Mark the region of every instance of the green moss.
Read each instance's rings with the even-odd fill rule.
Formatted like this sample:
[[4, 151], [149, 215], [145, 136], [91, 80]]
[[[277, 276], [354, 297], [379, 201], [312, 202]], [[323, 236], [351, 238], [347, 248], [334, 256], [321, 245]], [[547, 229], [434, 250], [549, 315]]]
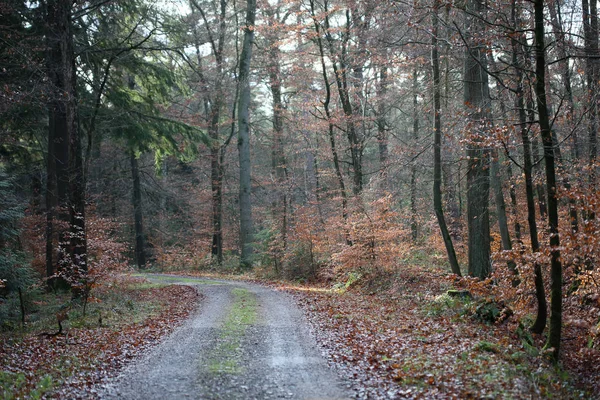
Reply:
[[212, 373], [221, 373], [238, 374], [243, 372], [243, 367], [239, 365], [239, 361], [241, 346], [241, 341], [246, 331], [249, 326], [255, 324], [258, 318], [258, 304], [256, 295], [245, 289], [239, 288], [234, 288], [232, 292], [234, 299], [233, 305], [221, 327], [218, 346], [212, 351], [208, 358], [208, 371]]
[[[0, 398], [6, 400], [10, 400], [18, 398], [23, 394], [19, 393], [25, 388], [26, 382], [25, 373], [14, 373], [6, 371], [0, 371]], [[50, 375], [43, 375], [37, 383], [34, 389], [27, 394], [27, 397], [31, 399], [40, 399], [56, 385]]]
[[497, 344], [486, 341], [479, 341], [475, 347], [478, 351], [482, 352], [497, 353], [495, 354], [501, 353], [501, 349], [500, 348]]
[[6, 371], [0, 371], [0, 385], [1, 389], [0, 394], [2, 399], [13, 399], [15, 394], [25, 385], [26, 381], [24, 373], [14, 373]]

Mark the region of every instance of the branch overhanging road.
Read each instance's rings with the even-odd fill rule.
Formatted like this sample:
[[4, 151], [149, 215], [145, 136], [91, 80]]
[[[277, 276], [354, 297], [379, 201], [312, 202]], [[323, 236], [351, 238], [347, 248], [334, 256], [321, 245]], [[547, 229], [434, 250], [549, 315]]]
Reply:
[[158, 346], [127, 368], [116, 378], [100, 391], [100, 398], [137, 399], [326, 399], [346, 399], [352, 397], [351, 393], [320, 354], [302, 313], [287, 294], [252, 283], [159, 275], [146, 275], [152, 282], [182, 284], [196, 287], [204, 296], [199, 308], [176, 330]]

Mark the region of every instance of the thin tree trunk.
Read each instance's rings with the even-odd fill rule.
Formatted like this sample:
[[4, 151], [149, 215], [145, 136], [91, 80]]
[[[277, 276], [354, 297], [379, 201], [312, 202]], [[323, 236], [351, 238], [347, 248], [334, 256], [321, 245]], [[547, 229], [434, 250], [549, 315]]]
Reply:
[[438, 13], [440, 5], [440, 0], [436, 0], [434, 4], [432, 19], [432, 25], [433, 29], [432, 36], [432, 49], [431, 56], [433, 79], [434, 125], [434, 182], [433, 186], [434, 208], [446, 249], [451, 270], [455, 275], [462, 276], [450, 234], [445, 221], [443, 210], [441, 188], [441, 122], [440, 115], [441, 111], [440, 86], [440, 73], [438, 47], [438, 28], [439, 24], [438, 17]]
[[[45, 196], [46, 212], [46, 278], [50, 278], [55, 274], [54, 263], [54, 254], [55, 250], [54, 237], [55, 233], [54, 224], [54, 216], [57, 205], [56, 188], [56, 178], [54, 144], [54, 113], [49, 109], [48, 154], [47, 157], [47, 175]], [[48, 283], [51, 287], [53, 280], [49, 279]]]
[[[72, 82], [73, 104], [71, 108], [72, 115], [68, 118], [72, 121], [73, 129], [70, 137], [69, 150], [70, 148], [69, 161], [70, 223], [70, 256], [80, 284], [85, 284], [88, 269], [87, 260], [87, 241], [85, 208], [86, 192], [81, 137], [79, 127], [79, 119], [77, 107], [76, 78], [75, 69], [76, 69], [74, 55], [71, 66], [73, 71], [71, 76]], [[73, 293], [74, 297], [87, 296], [87, 293], [81, 293], [80, 287], [75, 287]]]
[[586, 60], [586, 78], [588, 94], [589, 135], [589, 163], [592, 165], [597, 155], [597, 151], [598, 107], [596, 99], [598, 95], [598, 83], [597, 58], [599, 54], [597, 2], [594, 0], [582, 0], [583, 20]]
[[[596, 0], [582, 0], [584, 38], [586, 59], [585, 67], [588, 96], [588, 116], [589, 120], [588, 131], [588, 164], [589, 168], [588, 177], [588, 185], [590, 189], [595, 187], [595, 162], [597, 155], [598, 106], [598, 78], [599, 73], [597, 64], [600, 51], [598, 41], [598, 27], [597, 4]], [[585, 214], [585, 219], [590, 220], [595, 218], [595, 214], [592, 210]]]
[[[512, 163], [507, 163], [507, 172], [509, 184], [509, 193], [511, 208], [511, 212], [514, 222], [515, 239], [516, 239], [520, 247], [522, 247], [521, 231], [521, 226], [519, 220], [517, 211], [518, 207], [514, 177], [512, 167]], [[509, 101], [503, 94], [503, 92], [499, 91], [499, 103], [504, 126], [509, 126], [509, 122], [507, 118], [508, 113], [507, 112], [505, 103]], [[517, 74], [520, 74], [518, 79], [521, 96], [522, 98], [522, 72], [520, 69]], [[513, 47], [513, 66], [517, 66], [517, 59], [515, 47]], [[505, 153], [507, 157], [511, 157], [509, 150], [505, 147]], [[512, 42], [513, 46], [519, 45], [513, 36]], [[520, 120], [522, 127], [525, 127], [526, 120]], [[513, 11], [515, 11], [515, 0], [512, 1]], [[514, 269], [514, 273], [518, 274], [518, 270]], [[498, 69], [494, 64], [494, 69], [498, 71]], [[517, 15], [513, 13], [513, 18]], [[490, 59], [493, 63], [493, 58]], [[516, 280], [515, 284], [519, 282]]]
[[[347, 126], [346, 134], [350, 148], [351, 161], [353, 169], [353, 194], [358, 196], [362, 191], [363, 185], [362, 160], [364, 145], [362, 141], [359, 137], [354, 119], [354, 109], [350, 100], [350, 95], [348, 83], [347, 72], [349, 68], [349, 64], [347, 60], [347, 55], [350, 30], [350, 21], [349, 10], [346, 10], [346, 26], [344, 35], [341, 41], [341, 54], [337, 55], [334, 48], [333, 40], [330, 34], [326, 36], [328, 40], [331, 56], [335, 62], [332, 62], [336, 85], [344, 114], [347, 120], [346, 126]], [[325, 2], [325, 27], [328, 32], [330, 26], [327, 5]]]
[[[558, 57], [558, 63], [564, 87], [567, 106], [565, 114], [567, 120], [573, 128], [574, 114], [575, 108], [572, 88], [571, 73], [568, 61], [567, 51], [565, 49], [565, 36], [561, 20], [560, 1], [554, 1], [549, 4], [549, 12], [553, 29], [553, 33], [557, 44], [556, 49]], [[579, 146], [577, 133], [577, 129], [572, 129], [571, 136], [571, 155], [574, 160], [579, 160]]]
[[[411, 216], [411, 236], [414, 244], [418, 238], [417, 191], [416, 178], [417, 172], [416, 161], [416, 157], [412, 159], [411, 169], [410, 192]], [[413, 73], [413, 136], [414, 146], [417, 146], [419, 134], [419, 121], [418, 98], [418, 70], [414, 68]], [[435, 134], [438, 134], [438, 127], [441, 131], [441, 121], [437, 120], [439, 116], [441, 105], [437, 104], [438, 108], [436, 109], [435, 99], [437, 95], [439, 101], [439, 87], [434, 87], [434, 111], [436, 114], [435, 118], [437, 118], [434, 123]], [[437, 68], [438, 79], [439, 81], [439, 56], [435, 48], [432, 52], [432, 69]], [[441, 138], [439, 146], [434, 149], [441, 153]], [[435, 22], [437, 24], [437, 14], [432, 17], [435, 18]], [[436, 42], [432, 45], [437, 46], [437, 37]], [[434, 159], [437, 161], [441, 164], [441, 160]], [[435, 84], [435, 73], [434, 71], [434, 86]], [[434, 61], [434, 55], [438, 59]], [[438, 29], [436, 25], [433, 29]], [[434, 31], [434, 36], [438, 33]], [[441, 187], [436, 189], [441, 191]], [[436, 126], [438, 122], [440, 126]], [[437, 211], [437, 203], [435, 206]], [[436, 186], [433, 186], [435, 191]]]
[[[322, 226], [325, 223], [321, 204], [321, 183], [319, 162], [316, 152], [312, 155], [313, 168], [315, 185], [315, 199], [318, 213], [319, 217], [319, 221]], [[318, 150], [319, 146], [318, 136], [316, 138], [316, 147]]]
[[[534, 197], [534, 191], [531, 141], [529, 135], [530, 124], [527, 124], [527, 114], [525, 109], [524, 90], [524, 72], [525, 68], [524, 61], [524, 53], [521, 46], [525, 43], [523, 33], [518, 36], [513, 36], [511, 40], [512, 50], [512, 60], [516, 75], [517, 80], [516, 91], [516, 107], [518, 111], [521, 141], [523, 146], [523, 172], [525, 177], [526, 197], [531, 248], [534, 254], [539, 252], [539, 246]], [[535, 333], [542, 333], [546, 325], [547, 313], [547, 306], [541, 266], [537, 260], [534, 260], [534, 279], [536, 291], [537, 309], [536, 319], [530, 330]], [[516, 6], [516, 0], [513, 0], [512, 7], [512, 17], [514, 28], [518, 31], [519, 27], [517, 16], [519, 13]], [[530, 117], [532, 110], [533, 104], [528, 104], [530, 107]]]
[[134, 230], [135, 240], [134, 259], [135, 265], [139, 268], [144, 268], [146, 264], [145, 249], [145, 240], [143, 226], [143, 214], [141, 192], [141, 187], [138, 160], [134, 152], [130, 151], [130, 160], [133, 186], [132, 203], [134, 211]]
[[[316, 39], [319, 50], [322, 74], [326, 92], [325, 100], [322, 102], [328, 124], [328, 136], [333, 159], [334, 167], [339, 187], [342, 200], [342, 214], [345, 221], [347, 218], [347, 194], [343, 177], [341, 170], [339, 158], [336, 147], [334, 127], [329, 107], [331, 99], [331, 89], [326, 67], [324, 49], [321, 36], [321, 29], [319, 24], [316, 19], [315, 7], [314, 0], [310, 0], [311, 14], [313, 18], [315, 29], [317, 35]], [[346, 233], [346, 240], [349, 245], [350, 241]]]
[[554, 145], [550, 125], [546, 95], [546, 66], [544, 36], [544, 0], [534, 0], [535, 30], [535, 56], [536, 63], [535, 67], [536, 77], [535, 91], [537, 101], [539, 122], [544, 149], [546, 172], [546, 184], [548, 199], [548, 220], [550, 235], [551, 257], [551, 311], [549, 333], [546, 348], [551, 349], [554, 360], [559, 358], [562, 326], [562, 266], [560, 258], [558, 223], [558, 205]]
[[241, 255], [240, 264], [243, 269], [252, 267], [253, 239], [253, 228], [251, 198], [251, 168], [249, 120], [250, 92], [250, 66], [254, 41], [255, 16], [256, 12], [256, 0], [248, 0], [247, 5], [243, 44], [240, 58], [239, 71], [239, 87], [240, 85], [238, 104], [238, 146], [240, 170], [240, 237]]
[[[193, 15], [196, 11], [199, 11], [206, 25], [208, 39], [215, 57], [216, 65], [216, 78], [214, 90], [210, 94], [205, 92], [204, 101], [204, 107], [209, 123], [208, 132], [211, 139], [210, 153], [211, 167], [212, 235], [211, 254], [219, 266], [223, 261], [223, 176], [223, 159], [221, 155], [226, 144], [221, 144], [220, 132], [221, 124], [221, 112], [224, 105], [224, 95], [222, 82], [223, 76], [223, 64], [225, 37], [227, 4], [226, 0], [219, 0], [220, 12], [218, 22], [218, 34], [216, 39], [213, 35], [203, 8], [194, 0], [190, 0], [190, 7]], [[198, 74], [203, 86], [208, 87], [208, 83], [202, 70], [202, 53], [200, 48], [203, 39], [194, 27], [193, 33], [194, 35]]]
[[[543, 154], [540, 154], [540, 148], [538, 139], [534, 136], [532, 140], [530, 140], [531, 146], [533, 166], [532, 167], [532, 172], [534, 181], [534, 185], [538, 200], [538, 205], [541, 218], [546, 218], [547, 214], [547, 206], [544, 186], [540, 179], [536, 179], [540, 174], [541, 165]], [[535, 107], [533, 98], [529, 92], [527, 98], [528, 122], [529, 126], [533, 126], [536, 122]]]
[[[506, 211], [506, 207], [502, 185], [502, 180], [500, 172], [497, 149], [493, 149], [490, 170], [491, 179], [490, 177], [491, 185], [493, 190], [499, 229], [501, 238], [502, 250], [512, 250], [512, 244], [508, 227]], [[516, 264], [510, 260], [508, 264], [511, 270], [516, 274]]]
[[380, 79], [378, 88], [377, 129], [377, 136], [379, 156], [380, 174], [381, 179], [380, 190], [382, 193], [389, 189], [388, 180], [388, 147], [388, 137], [386, 119], [386, 99], [388, 80], [388, 73], [387, 68], [385, 65], [381, 67], [379, 75]]

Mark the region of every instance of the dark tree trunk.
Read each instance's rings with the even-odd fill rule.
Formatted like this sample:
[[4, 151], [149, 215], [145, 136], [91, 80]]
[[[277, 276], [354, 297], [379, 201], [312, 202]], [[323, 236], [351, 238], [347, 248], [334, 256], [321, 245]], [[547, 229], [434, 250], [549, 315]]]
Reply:
[[[415, 244], [418, 238], [417, 191], [416, 177], [417, 173], [416, 156], [412, 159], [411, 169], [410, 192], [411, 216], [411, 234], [412, 240]], [[413, 72], [413, 136], [414, 146], [417, 146], [419, 135], [418, 85], [418, 71], [416, 68]], [[434, 125], [440, 124], [440, 126], [434, 126], [435, 131], [435, 135], [441, 135], [438, 130], [438, 127], [441, 131], [441, 121], [438, 122], [441, 105], [435, 103], [436, 95], [439, 102], [439, 86], [434, 88], [434, 112], [436, 113]], [[437, 84], [439, 85], [439, 57], [437, 53], [437, 48], [432, 51], [432, 69], [437, 68], [437, 75], [438, 80]], [[440, 143], [433, 149], [439, 153], [441, 150], [441, 138]], [[435, 25], [433, 34], [437, 36], [437, 25]], [[436, 19], [435, 24], [437, 24], [437, 13], [432, 17]], [[434, 186], [434, 190], [441, 190], [441, 188]], [[441, 160], [435, 159], [434, 161], [441, 163]], [[434, 74], [434, 85], [436, 85], [435, 78], [435, 71]], [[437, 203], [435, 206], [437, 214]], [[437, 42], [432, 45], [437, 46]], [[436, 105], [440, 108], [435, 109]], [[439, 156], [440, 154], [435, 153]], [[441, 199], [440, 204], [441, 207]]]
[[[532, 141], [530, 140], [532, 155], [532, 172], [535, 190], [537, 195], [540, 214], [541, 218], [546, 218], [547, 214], [547, 206], [544, 186], [540, 179], [534, 179], [540, 176], [541, 172], [541, 165], [543, 154], [540, 153], [540, 149], [539, 142], [535, 136]], [[528, 125], [533, 126], [536, 122], [534, 99], [529, 92], [527, 101], [528, 117]]]
[[[488, 277], [491, 271], [490, 245], [489, 208], [489, 193], [490, 189], [489, 172], [489, 150], [476, 139], [470, 139], [467, 151], [468, 164], [467, 179], [467, 209], [469, 274], [482, 279]], [[479, 21], [483, 8], [482, 0], [468, 0], [466, 19], [467, 47], [464, 64], [464, 100], [468, 115], [468, 129], [474, 132], [486, 131], [489, 120], [489, 99], [488, 78], [485, 69], [486, 61], [484, 45], [472, 39], [470, 33], [484, 30]]]
[[240, 235], [241, 257], [240, 264], [243, 269], [252, 267], [253, 239], [253, 228], [251, 198], [251, 168], [250, 145], [249, 117], [250, 97], [250, 66], [254, 41], [254, 37], [256, 6], [256, 0], [248, 0], [247, 5], [243, 44], [239, 66], [239, 82], [238, 117], [238, 146], [240, 169]]
[[[217, 36], [214, 37], [204, 10], [198, 2], [191, 0], [189, 5], [193, 16], [198, 10], [206, 25], [208, 41], [211, 47], [216, 63], [216, 77], [214, 89], [205, 93], [203, 98], [204, 108], [208, 122], [208, 132], [211, 139], [210, 151], [211, 171], [211, 198], [212, 214], [211, 218], [212, 230], [211, 254], [214, 260], [220, 265], [223, 261], [223, 193], [224, 159], [223, 155], [229, 139], [222, 145], [220, 135], [222, 110], [225, 103], [222, 80], [224, 76], [223, 69], [227, 2], [223, 0], [219, 1], [220, 11], [218, 22]], [[198, 77], [206, 89], [209, 85], [202, 68], [202, 55], [201, 46], [206, 37], [201, 37], [195, 26], [193, 31], [197, 62]]]
[[[525, 63], [524, 59], [525, 55], [521, 48], [525, 39], [523, 33], [512, 37], [511, 41], [512, 49], [512, 60], [517, 79], [515, 92], [516, 96], [516, 106], [518, 113], [521, 140], [523, 148], [523, 173], [525, 177], [526, 199], [531, 247], [534, 254], [539, 252], [539, 246], [534, 196], [532, 153], [531, 143], [529, 133], [530, 126], [527, 122], [527, 115], [525, 107], [524, 78]], [[531, 329], [533, 333], [542, 333], [546, 325], [547, 313], [547, 306], [541, 266], [537, 261], [534, 261], [534, 279], [536, 291], [537, 309], [536, 319]], [[513, 0], [512, 7], [512, 18], [515, 29], [519, 26], [517, 16], [519, 13], [516, 7], [516, 1]], [[533, 107], [533, 103], [527, 105]]]
[[[599, 49], [597, 3], [595, 0], [582, 0], [583, 20], [584, 35], [586, 59], [586, 78], [588, 93], [589, 138], [589, 162], [592, 166], [597, 156], [598, 103], [597, 101], [598, 91], [598, 64]], [[594, 171], [591, 168], [590, 172]]]
[[438, 47], [438, 28], [439, 24], [438, 17], [438, 12], [440, 4], [439, 0], [434, 3], [434, 12], [432, 16], [432, 25], [433, 29], [432, 36], [432, 51], [431, 56], [433, 79], [434, 127], [434, 182], [433, 186], [434, 208], [446, 249], [451, 270], [455, 274], [462, 276], [452, 241], [444, 216], [443, 210], [441, 188], [441, 123], [440, 114], [441, 110], [440, 87], [440, 73]]
[[132, 174], [133, 190], [132, 203], [134, 211], [134, 223], [135, 245], [134, 259], [135, 265], [139, 268], [143, 268], [146, 266], [145, 243], [145, 239], [143, 227], [143, 214], [140, 177], [138, 161], [134, 152], [132, 151], [130, 155], [131, 170]]
[[562, 266], [560, 258], [558, 223], [558, 205], [554, 145], [551, 130], [546, 95], [546, 66], [544, 36], [544, 0], [534, 0], [535, 22], [535, 56], [536, 63], [535, 67], [536, 79], [535, 90], [537, 102], [539, 122], [544, 149], [546, 172], [546, 183], [548, 199], [548, 222], [550, 235], [551, 257], [551, 311], [549, 333], [546, 348], [551, 349], [554, 360], [559, 358], [562, 326]]
[[[53, 276], [55, 272], [54, 258], [55, 248], [55, 234], [54, 223], [55, 211], [57, 206], [56, 187], [56, 176], [54, 147], [54, 113], [49, 109], [48, 155], [47, 156], [47, 175], [45, 196], [46, 212], [46, 277], [49, 278]], [[52, 285], [52, 280], [48, 280], [49, 284]]]
[[[70, 173], [70, 234], [70, 256], [74, 266], [78, 271], [79, 276], [84, 280], [88, 270], [87, 261], [87, 243], [85, 209], [85, 184], [84, 169], [82, 153], [81, 138], [76, 124], [74, 133], [71, 137], [70, 146], [70, 161], [69, 165]], [[75, 87], [75, 82], [72, 86]], [[77, 117], [75, 114], [75, 121]]]
[[[83, 165], [81, 153], [81, 143], [78, 129], [75, 61], [71, 23], [72, 2], [67, 0], [52, 0], [47, 3], [46, 25], [47, 23], [46, 41], [48, 50], [47, 57], [47, 71], [52, 90], [48, 105], [49, 113], [49, 142], [48, 175], [48, 185], [47, 192], [52, 199], [55, 195], [58, 213], [54, 215], [50, 206], [47, 221], [47, 265], [47, 273], [60, 272], [76, 286], [84, 279], [87, 272], [87, 257], [85, 223], [85, 191], [83, 179]], [[53, 236], [55, 228], [58, 233], [58, 248], [57, 269], [53, 268]], [[54, 203], [48, 199], [48, 204]]]

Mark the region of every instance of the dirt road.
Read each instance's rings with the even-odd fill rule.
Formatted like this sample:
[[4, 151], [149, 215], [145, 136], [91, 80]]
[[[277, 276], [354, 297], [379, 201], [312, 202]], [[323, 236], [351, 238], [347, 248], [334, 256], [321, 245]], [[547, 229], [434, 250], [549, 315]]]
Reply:
[[137, 399], [271, 399], [281, 398], [298, 399], [346, 399], [351, 397], [351, 393], [324, 361], [300, 311], [287, 295], [269, 288], [249, 283], [153, 275], [148, 277], [153, 281], [183, 284], [195, 286], [205, 297], [197, 311], [167, 339], [152, 351], [123, 371], [119, 377], [105, 386], [100, 393], [102, 398]]

